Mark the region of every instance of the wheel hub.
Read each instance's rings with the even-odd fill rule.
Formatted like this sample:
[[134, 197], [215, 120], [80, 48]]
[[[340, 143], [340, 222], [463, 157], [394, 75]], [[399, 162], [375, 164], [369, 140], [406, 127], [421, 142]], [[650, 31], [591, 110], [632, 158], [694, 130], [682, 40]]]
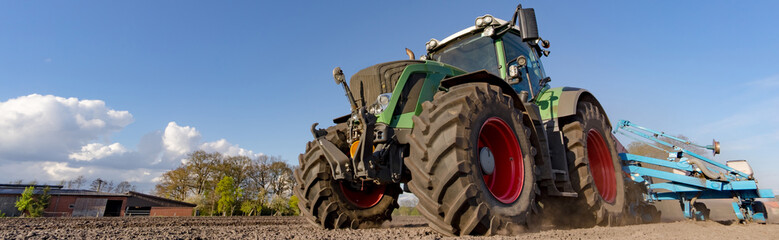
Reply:
[[377, 186], [372, 184], [368, 185], [361, 186], [362, 189], [356, 189], [348, 183], [341, 182], [339, 183], [341, 191], [348, 201], [354, 205], [360, 208], [369, 208], [374, 206], [379, 203], [382, 198], [383, 198], [386, 187], [386, 185], [379, 185]]
[[494, 171], [494, 167], [495, 162], [494, 157], [491, 150], [487, 147], [482, 147], [480, 151], [479, 159], [482, 170], [483, 175], [492, 175]]

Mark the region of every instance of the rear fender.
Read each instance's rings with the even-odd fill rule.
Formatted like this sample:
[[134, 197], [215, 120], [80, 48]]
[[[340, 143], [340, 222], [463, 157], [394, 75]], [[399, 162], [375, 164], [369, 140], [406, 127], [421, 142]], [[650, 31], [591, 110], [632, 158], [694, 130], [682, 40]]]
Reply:
[[597, 99], [590, 92], [585, 89], [569, 87], [561, 87], [545, 90], [539, 97], [536, 102], [539, 107], [541, 118], [545, 121], [552, 119], [568, 117], [576, 115], [578, 103], [581, 101], [591, 102], [601, 109], [606, 118], [607, 123], [611, 125], [610, 121], [604, 109]]

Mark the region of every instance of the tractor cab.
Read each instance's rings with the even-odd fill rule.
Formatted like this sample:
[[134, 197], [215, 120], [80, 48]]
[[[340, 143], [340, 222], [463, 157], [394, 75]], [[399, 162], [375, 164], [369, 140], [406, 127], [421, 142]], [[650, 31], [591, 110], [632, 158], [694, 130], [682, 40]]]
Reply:
[[[458, 32], [440, 41], [432, 39], [426, 43], [427, 54], [422, 57], [426, 60], [434, 60], [454, 66], [468, 72], [484, 70], [508, 82], [517, 93], [528, 92], [528, 100], [534, 99], [549, 81], [539, 57], [548, 55], [548, 51], [542, 50], [540, 44], [545, 48], [549, 48], [549, 42], [538, 37], [535, 17], [533, 9], [524, 9], [518, 8], [511, 22], [496, 18], [490, 15], [481, 16], [476, 19], [475, 25]], [[519, 16], [519, 25], [514, 24]]]

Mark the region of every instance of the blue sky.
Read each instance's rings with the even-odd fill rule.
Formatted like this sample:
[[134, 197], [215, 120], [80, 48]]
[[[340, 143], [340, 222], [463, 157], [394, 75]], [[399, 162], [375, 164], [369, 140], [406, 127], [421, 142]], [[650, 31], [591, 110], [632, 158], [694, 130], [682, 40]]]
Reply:
[[[208, 149], [254, 155], [279, 155], [290, 163], [297, 164], [297, 156], [311, 137], [308, 127], [315, 121], [327, 126], [333, 118], [347, 113], [349, 106], [340, 88], [332, 81], [331, 70], [339, 65], [348, 76], [374, 63], [405, 59], [404, 47], [421, 54], [428, 39], [441, 39], [473, 24], [475, 17], [489, 13], [499, 18], [510, 19], [516, 1], [475, 2], [471, 1], [341, 1], [337, 2], [257, 1], [136, 1], [116, 2], [94, 1], [1, 1], [0, 6], [0, 102], [6, 105], [0, 108], [0, 156], [0, 183], [18, 179], [56, 182], [79, 175], [133, 181], [149, 190], [156, 175], [178, 165], [183, 150]], [[682, 134], [704, 143], [715, 137], [723, 143], [723, 153], [716, 160], [750, 159], [763, 186], [779, 189], [779, 165], [775, 160], [774, 145], [779, 139], [779, 74], [779, 42], [777, 2], [762, 1], [523, 1], [525, 7], [536, 8], [541, 37], [551, 41], [551, 55], [543, 60], [552, 85], [588, 88], [602, 101], [611, 120], [628, 119], [645, 126]], [[77, 116], [102, 120], [97, 122], [79, 121]], [[28, 119], [10, 117], [26, 111]]]

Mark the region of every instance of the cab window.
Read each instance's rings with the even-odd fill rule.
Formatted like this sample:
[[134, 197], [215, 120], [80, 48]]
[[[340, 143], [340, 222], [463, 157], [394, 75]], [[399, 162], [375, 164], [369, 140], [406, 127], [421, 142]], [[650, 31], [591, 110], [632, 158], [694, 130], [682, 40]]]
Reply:
[[433, 58], [438, 61], [452, 65], [468, 72], [472, 72], [482, 70], [486, 70], [492, 74], [499, 76], [498, 63], [497, 56], [494, 44], [494, 40], [490, 37], [475, 35], [449, 45], [433, 54]]
[[[534, 91], [540, 90], [538, 84], [540, 80], [546, 77], [542, 66], [537, 55], [531, 50], [527, 44], [522, 41], [520, 37], [511, 33], [509, 33], [503, 36], [503, 40], [506, 57], [506, 61], [511, 61], [522, 55], [524, 55], [528, 61], [527, 65], [529, 70], [528, 74]], [[513, 86], [517, 91], [523, 90], [528, 91], [529, 85], [528, 87], [525, 71], [521, 69], [520, 74], [523, 80], [520, 83]]]

